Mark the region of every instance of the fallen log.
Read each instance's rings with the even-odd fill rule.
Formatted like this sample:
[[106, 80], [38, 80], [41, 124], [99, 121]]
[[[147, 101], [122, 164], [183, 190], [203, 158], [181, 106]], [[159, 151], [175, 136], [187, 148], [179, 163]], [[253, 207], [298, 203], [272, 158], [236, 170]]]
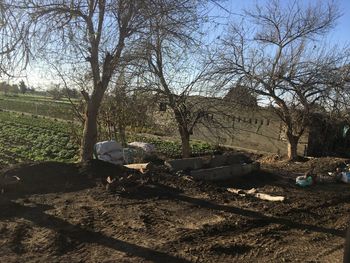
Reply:
[[273, 196], [268, 194], [262, 193], [257, 193], [257, 190], [254, 188], [247, 190], [231, 188], [227, 188], [227, 191], [233, 193], [243, 196], [250, 195], [262, 200], [277, 202], [278, 201], [284, 201], [286, 197], [282, 196]]
[[260, 193], [256, 193], [254, 196], [262, 200], [273, 201], [284, 201], [285, 197], [283, 196], [273, 196], [268, 194]]

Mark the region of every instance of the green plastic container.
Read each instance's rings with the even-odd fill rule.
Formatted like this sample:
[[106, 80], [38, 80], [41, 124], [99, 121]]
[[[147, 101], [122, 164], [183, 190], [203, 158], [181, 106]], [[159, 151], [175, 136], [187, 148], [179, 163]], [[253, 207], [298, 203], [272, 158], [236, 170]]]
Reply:
[[296, 180], [296, 184], [302, 187], [304, 187], [312, 185], [313, 181], [312, 176], [311, 178], [310, 176], [306, 178], [302, 177], [297, 177]]

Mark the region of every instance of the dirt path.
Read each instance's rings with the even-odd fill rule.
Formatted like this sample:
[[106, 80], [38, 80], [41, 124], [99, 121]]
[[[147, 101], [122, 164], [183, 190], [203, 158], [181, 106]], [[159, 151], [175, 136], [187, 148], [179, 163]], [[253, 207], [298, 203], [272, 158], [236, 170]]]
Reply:
[[[293, 180], [295, 176], [286, 169], [280, 171], [281, 167], [264, 166], [268, 171], [252, 175], [235, 182], [227, 182], [225, 186], [243, 187], [247, 189], [254, 187], [262, 192], [286, 196], [286, 202], [276, 203], [258, 200], [252, 197], [243, 197], [226, 192], [225, 187], [196, 182], [162, 173], [153, 174], [151, 180], [126, 193], [119, 195], [106, 192], [102, 186], [91, 187], [91, 184], [77, 184], [82, 178], [71, 181], [67, 175], [81, 172], [76, 166], [58, 164], [54, 172], [52, 165], [46, 169], [38, 165], [25, 170], [33, 177], [36, 171], [41, 177], [52, 170], [49, 181], [53, 182], [56, 177], [51, 174], [64, 175], [57, 186], [43, 192], [40, 187], [33, 186], [36, 190], [29, 194], [18, 195], [10, 192], [0, 196], [0, 262], [7, 262], [342, 262], [342, 254], [345, 230], [348, 224], [350, 207], [350, 186], [343, 184], [319, 185], [303, 189], [296, 187]], [[16, 174], [24, 173], [21, 168], [16, 170]], [[280, 172], [276, 174], [268, 172], [272, 169]]]

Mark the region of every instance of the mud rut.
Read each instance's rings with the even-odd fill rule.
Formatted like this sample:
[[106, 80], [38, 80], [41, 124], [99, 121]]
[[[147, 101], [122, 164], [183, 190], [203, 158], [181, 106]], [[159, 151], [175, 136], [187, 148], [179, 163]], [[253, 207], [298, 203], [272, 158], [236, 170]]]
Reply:
[[227, 182], [225, 186], [230, 185], [247, 188], [256, 187], [262, 192], [286, 196], [287, 200], [283, 203], [275, 203], [258, 200], [252, 197], [242, 197], [226, 192], [223, 186], [195, 182], [161, 173], [152, 175], [152, 179], [126, 193], [118, 194], [107, 192], [101, 185], [81, 187], [77, 189], [65, 182], [65, 190], [19, 195], [11, 192], [0, 197], [0, 262], [341, 262], [345, 231], [348, 224], [350, 207], [350, 185], [340, 184], [319, 185], [304, 190], [293, 185], [294, 174], [269, 166], [268, 171], [253, 175], [240, 182]]

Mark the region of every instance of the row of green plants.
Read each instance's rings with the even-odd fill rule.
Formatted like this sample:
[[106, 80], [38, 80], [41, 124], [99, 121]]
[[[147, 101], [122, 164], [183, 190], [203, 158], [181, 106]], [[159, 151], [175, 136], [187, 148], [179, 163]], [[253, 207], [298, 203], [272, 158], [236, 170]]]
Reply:
[[16, 114], [5, 112], [0, 112], [0, 164], [4, 165], [5, 164], [17, 163], [25, 161], [55, 161], [72, 162], [78, 160], [79, 146], [72, 136], [72, 124], [64, 122], [59, 122], [51, 120], [33, 117], [25, 115]]
[[15, 97], [10, 97], [0, 96], [0, 109], [4, 109], [12, 111], [16, 111], [21, 112], [33, 114], [68, 120], [74, 120], [74, 114], [72, 105], [69, 103], [61, 103], [61, 102], [37, 99], [30, 100], [25, 100], [22, 98], [23, 96], [17, 98]]
[[[73, 162], [78, 160], [79, 148], [79, 140], [81, 133], [81, 128], [71, 122], [55, 121], [51, 119], [44, 119], [40, 117], [12, 113], [0, 111], [0, 166], [28, 161], [52, 161]], [[161, 137], [135, 134], [128, 134], [128, 141], [140, 141], [154, 144], [158, 153], [167, 158], [181, 158], [181, 141], [165, 140]], [[208, 143], [193, 140], [191, 143], [191, 148], [193, 156], [199, 156], [219, 152], [219, 148]]]
[[[66, 98], [62, 98], [59, 100], [55, 100], [51, 97], [53, 96], [36, 95], [32, 94], [5, 94], [0, 92], [0, 100], [4, 99], [6, 100], [32, 102], [44, 102], [53, 103], [51, 102], [62, 104], [71, 104], [71, 102]], [[73, 99], [71, 99], [71, 101], [76, 102], [79, 100]]]
[[[155, 145], [157, 152], [168, 158], [181, 158], [181, 142], [177, 140], [165, 140], [160, 137], [154, 136], [150, 136], [134, 134], [128, 134], [128, 141], [137, 141], [150, 143]], [[190, 143], [192, 156], [196, 156], [209, 155], [214, 154], [220, 152], [220, 148], [218, 146], [214, 145], [201, 141], [195, 140], [191, 140]]]

